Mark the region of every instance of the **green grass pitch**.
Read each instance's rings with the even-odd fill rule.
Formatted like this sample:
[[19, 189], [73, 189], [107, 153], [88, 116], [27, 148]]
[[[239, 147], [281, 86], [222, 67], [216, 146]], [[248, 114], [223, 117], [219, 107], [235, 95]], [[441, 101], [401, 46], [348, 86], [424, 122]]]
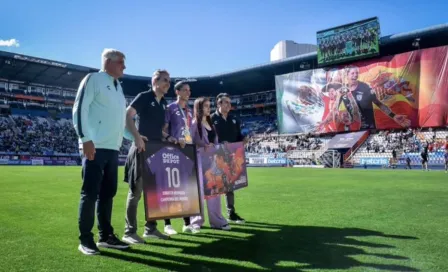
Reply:
[[[249, 187], [236, 192], [236, 209], [248, 221], [246, 225], [234, 225], [231, 231], [220, 231], [204, 228], [200, 234], [192, 235], [177, 234], [167, 241], [150, 241], [145, 245], [135, 246], [129, 251], [105, 250], [98, 256], [84, 256], [77, 250], [78, 242], [77, 218], [80, 184], [80, 167], [12, 167], [1, 167], [0, 194], [0, 232], [3, 244], [0, 262], [2, 271], [243, 271], [448, 271], [448, 175], [441, 171], [426, 172], [418, 171], [270, 168], [249, 168]], [[121, 181], [114, 205], [113, 224], [120, 239], [123, 233], [125, 204], [128, 185]], [[143, 205], [139, 205], [140, 233], [143, 229]], [[182, 219], [175, 219], [172, 224], [180, 232]], [[120, 181], [123, 174], [120, 167]], [[159, 229], [164, 224], [160, 220]]]

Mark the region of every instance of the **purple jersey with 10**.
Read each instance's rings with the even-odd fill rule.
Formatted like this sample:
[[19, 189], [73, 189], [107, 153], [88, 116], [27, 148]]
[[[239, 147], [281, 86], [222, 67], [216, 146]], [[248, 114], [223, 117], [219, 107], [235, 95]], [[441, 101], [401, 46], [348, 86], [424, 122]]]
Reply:
[[168, 210], [170, 205], [174, 202], [178, 203], [181, 202], [184, 209], [188, 209], [188, 192], [189, 178], [192, 174], [194, 169], [194, 164], [190, 158], [177, 149], [172, 147], [164, 147], [147, 159], [147, 164], [150, 170], [155, 176], [157, 195], [161, 210], [166, 211]]

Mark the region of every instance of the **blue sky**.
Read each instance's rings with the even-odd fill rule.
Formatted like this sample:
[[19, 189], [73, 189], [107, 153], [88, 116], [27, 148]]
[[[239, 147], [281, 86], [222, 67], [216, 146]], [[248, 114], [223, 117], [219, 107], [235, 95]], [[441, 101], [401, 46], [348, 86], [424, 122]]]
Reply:
[[100, 54], [104, 47], [118, 48], [127, 54], [127, 74], [148, 76], [157, 68], [169, 69], [172, 76], [198, 76], [230, 71], [268, 62], [270, 51], [279, 40], [293, 40], [297, 42], [315, 43], [316, 31], [374, 16], [379, 16], [382, 35], [404, 32], [439, 24], [448, 23], [448, 1], [431, 0], [425, 1], [378, 0], [374, 1], [364, 0], [311, 0], [261, 0], [219, 1], [215, 0], [175, 1], [131, 0], [127, 1], [103, 0], [78, 0], [74, 1], [48, 0], [6, 0], [1, 3], [2, 16], [0, 16], [0, 40], [18, 39], [20, 47], [0, 47], [1, 50], [93, 67], [100, 68]]

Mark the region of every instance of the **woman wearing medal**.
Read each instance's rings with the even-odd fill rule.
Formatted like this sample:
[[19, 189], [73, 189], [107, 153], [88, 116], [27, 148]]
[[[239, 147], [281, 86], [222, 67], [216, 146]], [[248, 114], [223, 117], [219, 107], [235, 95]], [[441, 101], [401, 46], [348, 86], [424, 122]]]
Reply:
[[[192, 144], [192, 138], [190, 134], [190, 129], [193, 117], [192, 110], [188, 106], [188, 101], [191, 93], [189, 85], [185, 81], [180, 81], [175, 84], [174, 88], [177, 96], [177, 101], [169, 104], [166, 110], [164, 131], [174, 138], [175, 138], [182, 148], [187, 144]], [[183, 232], [188, 233], [197, 233], [199, 230], [192, 228], [190, 224], [190, 218], [185, 216], [184, 221]], [[172, 228], [170, 220], [165, 220], [165, 225], [164, 232], [168, 235], [174, 235], [178, 233]]]

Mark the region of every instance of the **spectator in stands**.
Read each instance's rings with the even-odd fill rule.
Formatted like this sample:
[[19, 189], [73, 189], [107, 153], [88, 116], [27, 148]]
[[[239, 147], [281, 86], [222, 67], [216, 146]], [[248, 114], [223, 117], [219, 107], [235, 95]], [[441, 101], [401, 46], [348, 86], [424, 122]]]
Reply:
[[[133, 135], [135, 140], [129, 151], [125, 166], [125, 176], [124, 180], [129, 183], [129, 190], [127, 199], [125, 221], [125, 233], [123, 240], [131, 244], [143, 243], [145, 242], [137, 233], [137, 210], [139, 201], [143, 192], [143, 182], [139, 167], [140, 163], [139, 153], [145, 150], [145, 143], [143, 137], [147, 137], [149, 140], [161, 142], [164, 138], [170, 142], [177, 143], [176, 139], [163, 131], [165, 123], [165, 112], [167, 103], [164, 97], [170, 88], [170, 76], [167, 70], [157, 70], [153, 73], [152, 80], [152, 86], [153, 90], [146, 91], [138, 94], [128, 107], [126, 117], [126, 126]], [[163, 239], [170, 238], [157, 230], [157, 221], [147, 221], [145, 225], [144, 238]], [[134, 117], [139, 116], [137, 125], [135, 124]], [[170, 220], [165, 220], [165, 224], [170, 224]]]
[[[91, 255], [100, 253], [97, 246], [120, 249], [127, 249], [129, 245], [119, 240], [115, 235], [111, 223], [113, 200], [117, 190], [118, 166], [118, 156], [125, 129], [125, 99], [121, 85], [118, 80], [123, 74], [125, 67], [125, 54], [113, 49], [104, 49], [102, 56], [102, 68], [100, 72], [88, 74], [80, 84], [73, 108], [73, 124], [82, 146], [83, 164], [82, 176], [83, 180], [79, 211], [80, 244], [78, 248], [84, 254]], [[95, 202], [97, 206], [97, 211], [99, 234], [99, 242], [95, 245], [92, 232], [95, 216]]]
[[[246, 144], [247, 139], [243, 137], [241, 132], [240, 121], [230, 114], [231, 106], [231, 102], [230, 97], [227, 93], [222, 93], [217, 96], [216, 101], [217, 108], [216, 112], [212, 114], [211, 118], [216, 129], [218, 137], [220, 143], [227, 142], [231, 143], [236, 142], [244, 141]], [[239, 216], [236, 212], [234, 205], [234, 191], [226, 193], [226, 200], [229, 220], [238, 223], [243, 223], [246, 221]]]

